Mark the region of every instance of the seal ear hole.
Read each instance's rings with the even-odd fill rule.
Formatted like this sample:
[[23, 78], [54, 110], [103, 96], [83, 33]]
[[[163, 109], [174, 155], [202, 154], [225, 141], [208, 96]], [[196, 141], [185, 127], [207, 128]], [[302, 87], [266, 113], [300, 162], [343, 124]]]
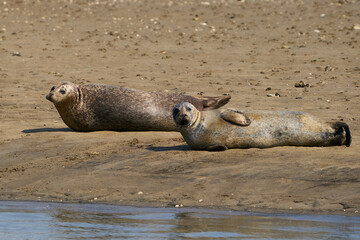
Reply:
[[66, 92], [64, 89], [59, 90], [60, 93], [64, 95]]

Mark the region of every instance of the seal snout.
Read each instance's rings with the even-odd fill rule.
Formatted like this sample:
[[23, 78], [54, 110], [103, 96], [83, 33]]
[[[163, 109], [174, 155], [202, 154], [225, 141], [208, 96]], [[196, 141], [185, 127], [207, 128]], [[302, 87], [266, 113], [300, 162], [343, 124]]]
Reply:
[[179, 116], [179, 120], [178, 123], [180, 126], [184, 126], [189, 124], [190, 122], [190, 117], [186, 114], [181, 114], [183, 115]]
[[53, 99], [51, 99], [54, 94], [50, 92], [50, 93], [46, 95], [46, 99], [50, 101]]
[[53, 86], [50, 90], [49, 94], [46, 95], [46, 99], [50, 101], [52, 101], [52, 96], [54, 95], [53, 91], [55, 90], [55, 86]]
[[189, 117], [185, 114], [184, 114], [182, 110], [182, 106], [180, 104], [176, 104], [178, 105], [175, 105], [172, 112], [173, 118], [176, 123], [177, 124], [181, 126], [188, 124], [189, 120]]

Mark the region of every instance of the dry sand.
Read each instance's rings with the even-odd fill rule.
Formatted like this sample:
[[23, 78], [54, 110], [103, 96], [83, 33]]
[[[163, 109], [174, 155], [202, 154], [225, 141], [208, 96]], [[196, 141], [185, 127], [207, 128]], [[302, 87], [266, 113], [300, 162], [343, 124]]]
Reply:
[[[360, 3], [352, 0], [307, 1], [276, 0], [272, 1], [232, 0], [187, 1], [73, 0], [16, 0], [0, 1], [0, 200], [30, 200], [76, 202], [95, 202], [149, 206], [195, 206], [256, 211], [338, 213], [360, 214], [360, 149], [359, 144], [360, 64]], [[278, 147], [267, 149], [230, 150], [222, 152], [192, 151], [183, 141], [180, 134], [175, 132], [118, 132], [108, 131], [85, 133], [74, 132], [65, 125], [51, 102], [44, 98], [53, 85], [60, 81], [71, 81], [77, 83], [100, 83], [141, 89], [211, 95], [232, 94], [232, 101], [226, 106], [244, 109], [279, 110], [300, 110], [309, 112], [326, 121], [343, 120], [349, 124], [353, 135], [352, 147]], [[310, 86], [301, 88], [294, 85], [301, 81]], [[281, 97], [268, 97], [278, 93]]]

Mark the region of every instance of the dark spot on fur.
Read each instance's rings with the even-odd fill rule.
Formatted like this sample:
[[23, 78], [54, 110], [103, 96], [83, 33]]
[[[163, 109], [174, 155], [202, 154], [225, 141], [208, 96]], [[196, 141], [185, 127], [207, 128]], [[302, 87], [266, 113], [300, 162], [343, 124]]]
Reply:
[[275, 137], [277, 138], [282, 136], [282, 132], [280, 130], [276, 130], [278, 131], [275, 131]]

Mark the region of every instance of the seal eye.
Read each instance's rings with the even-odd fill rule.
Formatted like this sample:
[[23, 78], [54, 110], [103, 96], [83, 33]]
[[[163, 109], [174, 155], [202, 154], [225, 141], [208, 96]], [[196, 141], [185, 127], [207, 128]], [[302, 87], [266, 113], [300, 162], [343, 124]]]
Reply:
[[178, 115], [180, 111], [177, 107], [176, 109], [173, 110], [173, 113], [174, 115]]
[[186, 107], [186, 111], [189, 111], [189, 113], [192, 109], [190, 107]]
[[55, 86], [53, 86], [50, 91], [50, 92], [54, 90], [55, 88]]
[[66, 91], [62, 89], [58, 91], [60, 92], [60, 93], [64, 95], [66, 92]]

